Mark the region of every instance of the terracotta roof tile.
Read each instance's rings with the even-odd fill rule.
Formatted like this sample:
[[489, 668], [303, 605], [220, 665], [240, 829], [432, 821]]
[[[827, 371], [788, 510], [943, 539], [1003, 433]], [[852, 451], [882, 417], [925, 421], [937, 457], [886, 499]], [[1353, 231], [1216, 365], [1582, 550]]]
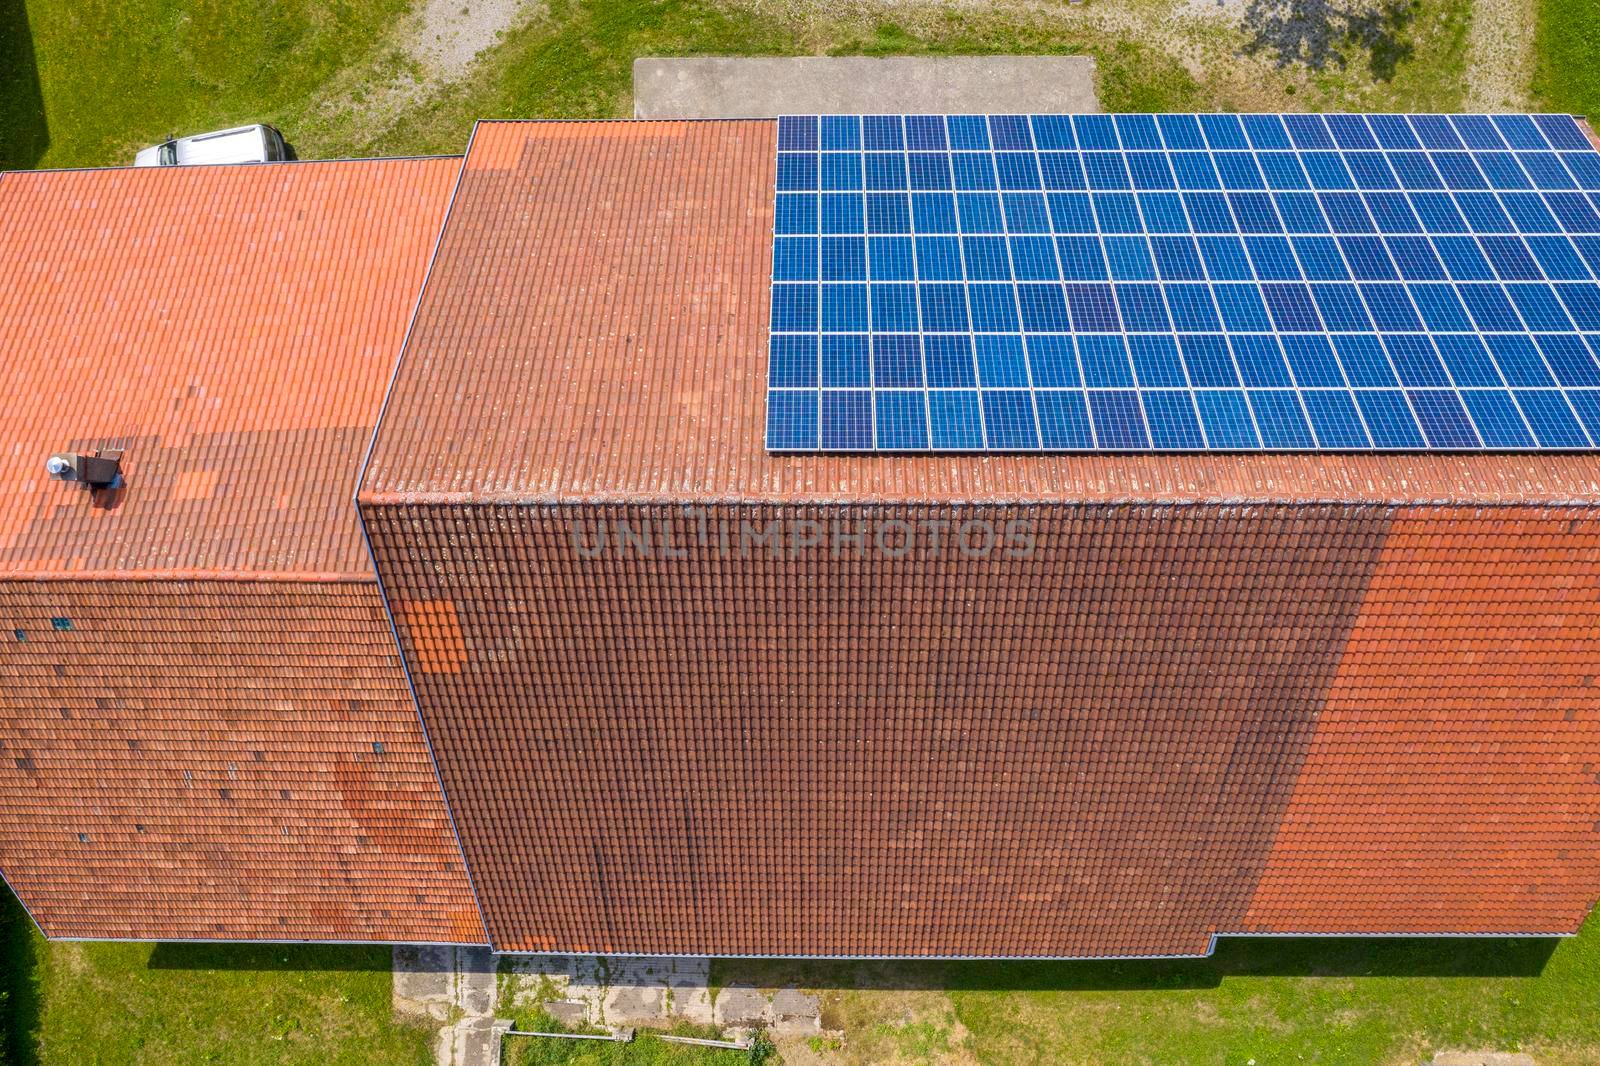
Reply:
[[[1203, 953], [1213, 932], [1573, 932], [1600, 893], [1600, 509], [1317, 505], [830, 506], [408, 504], [364, 506], [387, 589], [403, 603], [401, 638], [495, 945], [506, 950], [792, 954], [1063, 955]], [[966, 522], [1033, 522], [1034, 549], [1023, 558], [951, 547]], [[918, 529], [914, 550], [894, 558], [875, 544], [888, 524]], [[750, 537], [777, 521], [776, 545]], [[836, 532], [867, 532], [859, 549]]]
[[[460, 162], [446, 158], [226, 167], [122, 169], [5, 174], [0, 180], [0, 396], [4, 397], [5, 446], [0, 449], [0, 575], [144, 571], [370, 574], [349, 499]], [[53, 451], [124, 447], [125, 489], [94, 494], [47, 479], [42, 464]]]
[[0, 582], [0, 867], [48, 935], [92, 938], [353, 940], [483, 942], [483, 931], [376, 588], [371, 582], [11, 581]]
[[[386, 588], [403, 603], [401, 638], [493, 941], [501, 950], [872, 955], [1204, 954], [1212, 932], [1241, 924], [1392, 517], [1384, 507], [707, 507], [705, 539], [678, 506], [411, 505], [364, 507]], [[804, 549], [741, 547], [741, 523], [759, 531], [772, 521], [866, 531], [861, 550], [832, 538]], [[964, 521], [1032, 523], [1037, 545], [1024, 556], [961, 551], [956, 539]], [[893, 560], [874, 547], [884, 523], [910, 523], [921, 531], [914, 552]], [[649, 536], [648, 555], [621, 540], [623, 525]], [[946, 539], [934, 554], [930, 530], [940, 522]], [[658, 546], [669, 522], [673, 555]]]
[[[1600, 890], [1595, 619], [1600, 455], [1398, 456], [773, 457], [762, 448], [774, 129], [765, 122], [480, 124], [359, 495], [494, 944], [509, 950], [939, 955], [1200, 953], [1215, 932], [1558, 932], [1574, 930]], [[1025, 558], [926, 551], [932, 534], [972, 521], [1032, 521], [1038, 544]], [[922, 529], [911, 555], [841, 544], [837, 530]], [[774, 522], [781, 542], [750, 541]]]
[[1500, 510], [1427, 510], [1396, 519], [1328, 694], [1305, 764], [1241, 931], [1575, 932], [1600, 891], [1600, 511]]
[[763, 442], [776, 125], [769, 121], [480, 123], [362, 490], [368, 499], [529, 500], [953, 501], [1600, 501], [1600, 455], [1310, 455], [878, 457], [768, 455]]

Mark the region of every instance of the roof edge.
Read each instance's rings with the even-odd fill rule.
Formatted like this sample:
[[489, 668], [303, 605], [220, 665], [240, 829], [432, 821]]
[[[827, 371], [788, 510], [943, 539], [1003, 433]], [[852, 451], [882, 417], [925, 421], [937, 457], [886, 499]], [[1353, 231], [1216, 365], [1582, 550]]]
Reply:
[[172, 581], [176, 582], [209, 581], [240, 583], [366, 584], [375, 585], [378, 581], [375, 573], [292, 571], [258, 571], [190, 569], [153, 569], [55, 571], [0, 571], [0, 582], [40, 582], [80, 581], [87, 582], [128, 581]]
[[575, 507], [611, 505], [703, 507], [707, 506], [779, 506], [783, 507], [858, 506], [913, 507], [1080, 506], [1222, 507], [1247, 506], [1314, 507], [1341, 506], [1414, 506], [1520, 508], [1532, 507], [1589, 508], [1600, 506], [1600, 494], [1590, 497], [1542, 497], [1532, 494], [1516, 498], [1472, 496], [1404, 497], [1375, 495], [1311, 496], [1271, 495], [1260, 496], [1150, 495], [1063, 496], [1021, 495], [1000, 497], [936, 498], [925, 496], [876, 497], [856, 495], [776, 496], [699, 496], [691, 494], [600, 494], [578, 497], [499, 492], [361, 492], [357, 501], [360, 506], [397, 507], [421, 505], [460, 506], [542, 506]]

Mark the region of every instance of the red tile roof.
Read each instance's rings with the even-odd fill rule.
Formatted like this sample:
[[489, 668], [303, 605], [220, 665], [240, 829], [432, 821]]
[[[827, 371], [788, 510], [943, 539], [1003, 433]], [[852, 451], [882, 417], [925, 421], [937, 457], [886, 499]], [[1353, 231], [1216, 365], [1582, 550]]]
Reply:
[[[1095, 954], [1200, 952], [1216, 931], [1570, 932], [1600, 890], [1596, 690], [1600, 649], [1582, 636], [1600, 584], [1600, 455], [858, 457], [767, 455], [762, 445], [774, 148], [771, 122], [480, 124], [359, 496], [490, 930], [501, 949], [836, 954]], [[1036, 523], [1038, 548], [1025, 558], [840, 549], [833, 522], [847, 530], [1018, 518]], [[774, 549], [741, 538], [774, 522], [787, 541]]]
[[48, 935], [92, 938], [484, 941], [482, 928], [376, 586], [372, 582], [42, 581], [0, 581], [0, 870]]
[[[401, 639], [493, 942], [500, 950], [623, 953], [891, 955], [1205, 954], [1212, 933], [1241, 925], [1389, 523], [1389, 508], [1035, 506], [979, 510], [957, 506], [705, 507], [706, 539], [678, 506], [403, 505], [364, 505], [381, 573], [401, 620]], [[864, 531], [863, 547], [738, 548], [741, 522], [759, 530], [772, 522]], [[953, 546], [958, 526], [1031, 522], [1038, 544], [1024, 558], [997, 551], [973, 557]], [[871, 543], [889, 522], [944, 523], [945, 543], [890, 560]], [[678, 556], [620, 546], [622, 523], [656, 541], [669, 521]]]
[[[772, 457], [762, 449], [773, 123], [484, 123], [477, 132], [361, 493], [383, 578], [496, 946], [516, 950], [842, 954], [1076, 954], [1202, 952], [1212, 932], [1571, 931], [1600, 890], [1600, 648], [1591, 641], [1600, 571], [1600, 456]], [[427, 258], [426, 184], [441, 211], [450, 177], [441, 161], [0, 177], [0, 328], [0, 364], [26, 430], [0, 466], [1, 617], [0, 718], [0, 867], [54, 935], [479, 940], [483, 933], [347, 504], [350, 481], [379, 398], [385, 373]], [[886, 522], [1031, 521], [1038, 544], [1026, 557], [767, 549], [687, 541], [701, 516], [717, 531], [784, 521], [869, 530]], [[129, 488], [94, 504], [37, 471], [50, 450], [128, 443]], [[586, 552], [573, 530], [659, 530], [674, 522], [675, 549]], [[101, 391], [54, 394], [47, 353]], [[174, 248], [232, 239], [200, 268]]]
[[875, 457], [769, 455], [763, 441], [776, 124], [770, 121], [481, 123], [475, 132], [449, 221], [363, 487], [365, 499], [523, 500], [1018, 501], [1600, 501], [1600, 455], [1302, 455]]
[[[460, 161], [419, 160], [15, 174], [0, 175], [0, 393], [7, 401], [6, 444], [0, 451], [0, 868], [50, 936], [483, 942], [483, 931], [350, 499]], [[46, 479], [42, 462], [53, 451], [124, 447], [125, 487], [96, 493]]]
[[[0, 451], [0, 575], [117, 572], [371, 575], [349, 497], [441, 223], [460, 160], [442, 158], [277, 165], [9, 173], [0, 178], [0, 395], [5, 398], [6, 444]], [[123, 446], [126, 488], [91, 501], [84, 489], [47, 480], [42, 464], [51, 452]]]
[[1575, 932], [1600, 892], [1600, 510], [1507, 509], [1491, 511], [1442, 509], [1411, 513], [1395, 522], [1329, 689], [1305, 763], [1242, 929], [1254, 932]]

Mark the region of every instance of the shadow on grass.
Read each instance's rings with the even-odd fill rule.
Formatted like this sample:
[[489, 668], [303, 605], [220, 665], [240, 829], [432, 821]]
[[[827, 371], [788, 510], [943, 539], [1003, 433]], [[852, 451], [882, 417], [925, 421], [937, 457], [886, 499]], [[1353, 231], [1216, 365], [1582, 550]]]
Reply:
[[[1036, 991], [1057, 990], [1104, 991], [1170, 988], [1211, 988], [1231, 976], [1428, 977], [1531, 977], [1540, 975], [1558, 942], [1555, 937], [1484, 938], [1236, 937], [1219, 939], [1215, 953], [1208, 958], [1131, 960], [881, 961], [758, 959], [717, 959], [713, 964], [716, 984], [751, 984], [768, 987], [790, 984], [816, 988]], [[329, 945], [216, 944], [164, 942], [154, 946], [148, 964], [151, 969], [262, 971], [378, 971], [392, 968], [391, 948], [379, 946]]]
[[160, 942], [153, 947], [148, 964], [149, 969], [248, 971], [389, 971], [392, 967], [392, 949], [386, 946], [356, 945], [315, 945]]
[[1134, 960], [896, 962], [765, 960], [716, 960], [713, 977], [718, 984], [751, 984], [766, 987], [794, 984], [807, 988], [840, 989], [1038, 991], [1111, 991], [1153, 989], [1202, 989], [1216, 987], [1223, 978], [1237, 976], [1440, 977], [1539, 976], [1558, 942], [1555, 938], [1275, 938], [1220, 938], [1213, 956], [1196, 959]]
[[49, 137], [32, 36], [24, 0], [0, 0], [0, 66], [0, 169], [28, 169], [36, 165], [48, 148]]
[[35, 976], [38, 964], [33, 923], [9, 889], [0, 881], [0, 1061], [16, 1066], [36, 1066], [39, 1062], [37, 1040], [40, 1007]]
[[1246, 54], [1267, 54], [1281, 67], [1296, 63], [1318, 71], [1330, 65], [1347, 66], [1350, 52], [1365, 52], [1370, 75], [1383, 82], [1393, 78], [1399, 63], [1410, 57], [1413, 50], [1405, 35], [1417, 12], [1414, 0], [1248, 0], [1242, 20], [1250, 38], [1245, 47]]

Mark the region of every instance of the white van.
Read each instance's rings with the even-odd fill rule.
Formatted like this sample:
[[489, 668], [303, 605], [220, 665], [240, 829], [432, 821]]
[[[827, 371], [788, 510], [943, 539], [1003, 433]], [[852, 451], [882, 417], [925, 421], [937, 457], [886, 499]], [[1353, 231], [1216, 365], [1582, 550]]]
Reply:
[[282, 134], [270, 125], [252, 125], [170, 140], [138, 151], [134, 166], [157, 166], [246, 163], [289, 160], [291, 155]]

